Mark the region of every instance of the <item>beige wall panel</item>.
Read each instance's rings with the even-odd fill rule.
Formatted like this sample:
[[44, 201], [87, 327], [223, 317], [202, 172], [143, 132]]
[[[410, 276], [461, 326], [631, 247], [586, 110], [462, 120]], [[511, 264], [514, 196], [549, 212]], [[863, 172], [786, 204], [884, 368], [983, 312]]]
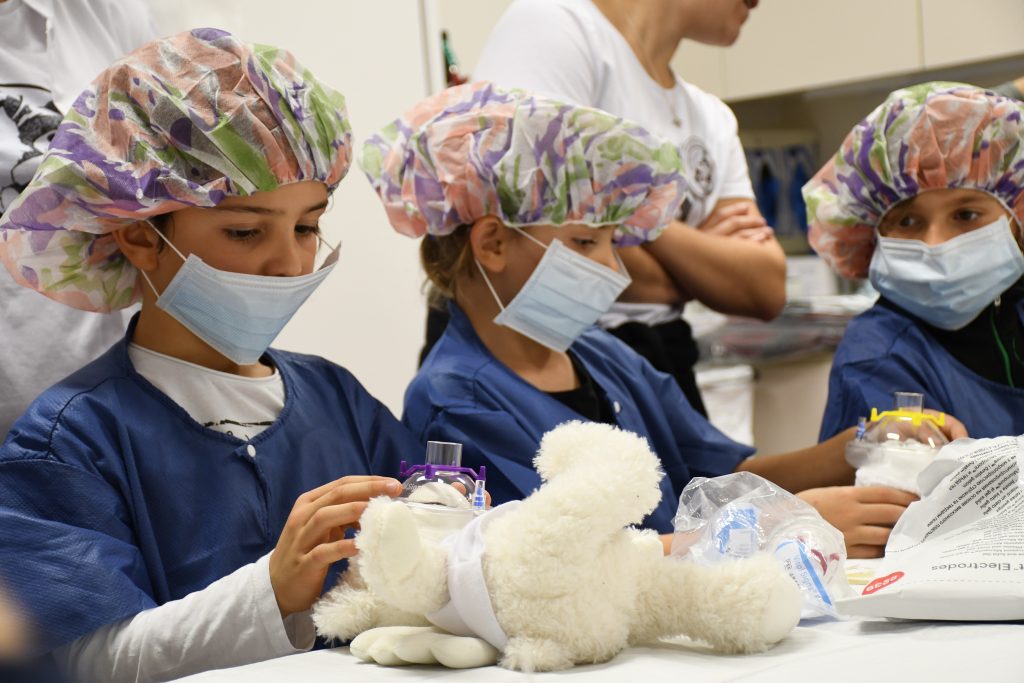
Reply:
[[734, 100], [812, 88], [819, 86], [864, 80], [920, 68], [918, 0], [770, 0], [759, 4], [752, 12], [736, 44], [725, 52], [725, 91], [727, 99]]
[[1024, 0], [921, 0], [922, 9], [923, 45], [924, 65], [929, 68], [977, 61], [1024, 53]]

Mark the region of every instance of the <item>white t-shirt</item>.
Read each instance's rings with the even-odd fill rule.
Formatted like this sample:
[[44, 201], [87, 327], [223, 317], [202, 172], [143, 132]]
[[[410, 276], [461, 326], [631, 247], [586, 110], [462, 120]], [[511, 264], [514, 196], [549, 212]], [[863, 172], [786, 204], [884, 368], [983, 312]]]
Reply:
[[270, 426], [283, 410], [285, 399], [285, 390], [280, 373], [275, 369], [270, 376], [257, 378], [243, 377], [210, 369], [130, 343], [128, 350], [129, 357], [136, 371], [180, 406], [197, 422], [205, 427], [249, 441]]
[[[638, 123], [680, 146], [691, 192], [678, 217], [692, 226], [700, 225], [721, 198], [754, 198], [753, 192], [734, 114], [722, 100], [678, 78], [674, 88], [664, 88], [647, 73], [624, 37], [590, 0], [515, 0], [490, 35], [473, 77], [508, 87], [517, 87], [578, 104], [599, 108]], [[679, 318], [679, 310], [663, 304], [616, 304], [600, 323], [611, 328], [630, 320], [653, 324]]]
[[[60, 0], [8, 0], [0, 6], [0, 213], [30, 181], [61, 119], [61, 113], [105, 66], [158, 33], [141, 0]], [[0, 441], [30, 402], [45, 389], [82, 366], [107, 349], [124, 334], [128, 313], [100, 314], [76, 310], [16, 284], [4, 268], [0, 267], [0, 346], [5, 350], [0, 370]]]

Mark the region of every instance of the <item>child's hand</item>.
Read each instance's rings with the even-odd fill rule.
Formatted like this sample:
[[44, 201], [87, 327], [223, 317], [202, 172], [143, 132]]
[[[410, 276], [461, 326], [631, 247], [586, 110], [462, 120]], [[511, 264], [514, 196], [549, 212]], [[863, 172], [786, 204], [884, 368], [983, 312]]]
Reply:
[[823, 518], [843, 533], [849, 558], [867, 558], [882, 557], [892, 528], [908, 505], [919, 499], [915, 494], [883, 486], [838, 486], [810, 489], [800, 492], [797, 496], [814, 506]]
[[[965, 425], [952, 415], [945, 413], [945, 425], [940, 428], [946, 438], [950, 441], [968, 437], [969, 435]], [[937, 417], [943, 413], [930, 409], [924, 409], [925, 413], [933, 415]]]
[[[922, 421], [916, 424], [910, 421], [889, 422], [887, 429], [893, 434], [898, 435], [901, 440], [913, 439], [921, 443], [928, 444], [938, 447], [933, 438], [934, 429], [938, 429], [948, 441], [952, 441], [969, 436], [964, 424], [950, 414], [944, 414], [943, 426], [927, 421]], [[924, 408], [923, 412], [937, 418], [943, 415], [940, 411]]]
[[357, 528], [359, 519], [370, 498], [382, 495], [395, 496], [401, 492], [401, 484], [394, 479], [374, 476], [350, 476], [342, 478], [301, 495], [294, 505], [269, 561], [270, 579], [282, 617], [309, 609], [321, 593], [329, 566], [338, 560], [356, 555], [355, 541], [343, 538], [348, 528]]
[[[469, 497], [472, 492], [467, 492], [465, 487], [462, 483], [458, 482], [453, 482], [452, 486], [465, 495]], [[491, 496], [490, 492], [485, 490], [485, 506], [488, 510], [492, 507], [491, 500]]]

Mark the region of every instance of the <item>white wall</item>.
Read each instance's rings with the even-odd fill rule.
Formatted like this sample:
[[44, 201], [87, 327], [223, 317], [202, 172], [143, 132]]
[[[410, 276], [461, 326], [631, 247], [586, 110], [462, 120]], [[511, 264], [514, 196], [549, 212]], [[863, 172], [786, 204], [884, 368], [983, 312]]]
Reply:
[[[332, 274], [295, 317], [275, 343], [276, 347], [321, 355], [350, 369], [374, 395], [399, 415], [404, 390], [416, 371], [416, 359], [423, 337], [425, 310], [421, 289], [423, 278], [417, 259], [418, 243], [392, 231], [377, 197], [355, 165], [334, 196], [333, 208], [322, 221], [325, 238], [343, 241], [340, 262]], [[428, 93], [421, 1], [417, 0], [293, 0], [286, 3], [256, 0], [149, 0], [166, 34], [203, 25], [229, 30], [251, 42], [261, 42], [288, 48], [320, 78], [346, 95], [357, 150], [363, 140]]]
[[447, 31], [461, 71], [472, 76], [490, 33], [512, 0], [433, 0], [436, 4], [439, 28]]

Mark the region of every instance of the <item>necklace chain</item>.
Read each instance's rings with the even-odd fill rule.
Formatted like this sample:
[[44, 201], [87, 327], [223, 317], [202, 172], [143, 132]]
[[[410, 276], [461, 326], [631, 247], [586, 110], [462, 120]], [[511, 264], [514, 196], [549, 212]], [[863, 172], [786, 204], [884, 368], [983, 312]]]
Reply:
[[665, 99], [669, 112], [671, 113], [673, 125], [678, 128], [682, 126], [682, 120], [676, 106], [675, 87], [669, 90], [662, 89], [662, 93]]
[[[633, 52], [637, 61], [661, 92], [672, 118], [672, 124], [676, 127], [682, 127], [681, 117], [677, 109], [675, 99], [675, 89], [678, 84], [675, 74], [669, 66], [669, 71], [672, 77], [673, 85], [670, 89], [664, 89], [658, 80], [653, 65], [647, 62], [643, 56], [630, 44], [629, 39], [625, 39], [627, 44]], [[627, 10], [623, 16], [631, 33], [636, 34], [636, 25], [632, 13]]]

